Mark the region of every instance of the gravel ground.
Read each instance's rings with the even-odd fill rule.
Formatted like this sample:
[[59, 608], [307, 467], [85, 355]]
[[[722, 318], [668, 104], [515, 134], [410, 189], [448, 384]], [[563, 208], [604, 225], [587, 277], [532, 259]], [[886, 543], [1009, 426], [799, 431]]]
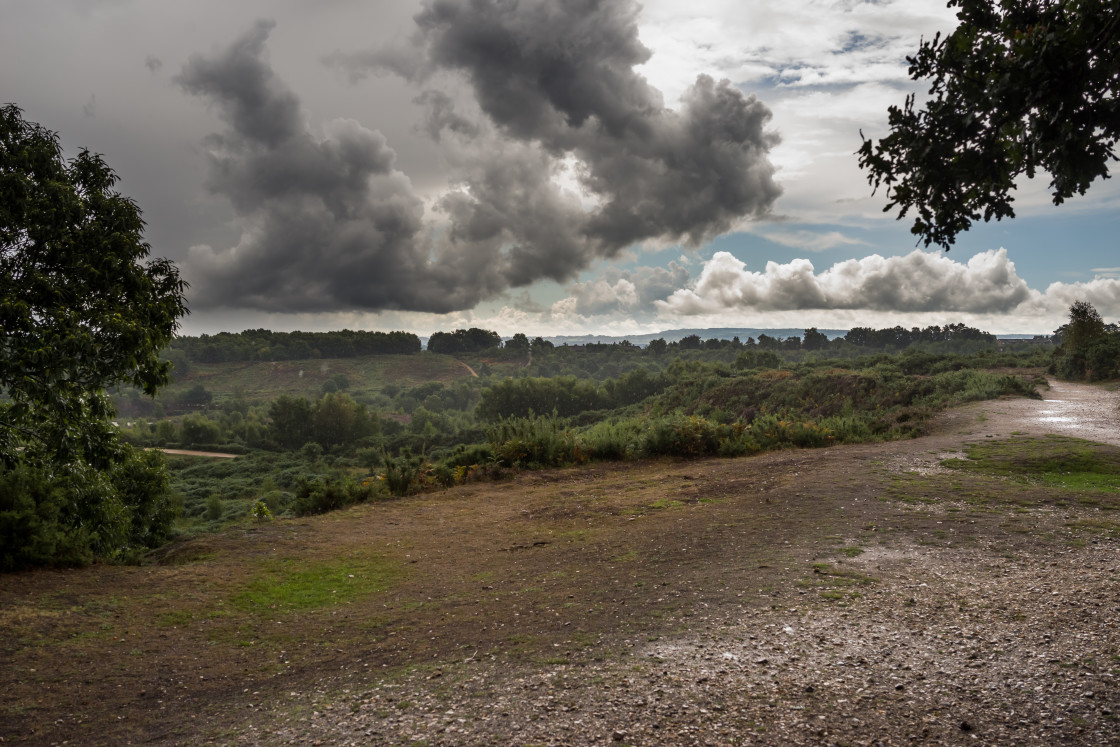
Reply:
[[[1104, 533], [1096, 540], [1021, 545], [1014, 553], [997, 537], [967, 547], [931, 546], [901, 538], [845, 560], [840, 570], [816, 565], [821, 580], [766, 592], [749, 589], [750, 577], [739, 579], [753, 601], [710, 608], [700, 605], [681, 617], [658, 620], [639, 636], [607, 635], [582, 658], [518, 665], [483, 655], [380, 679], [341, 674], [264, 710], [234, 741], [247, 744], [406, 744], [677, 745], [1120, 744], [1120, 638], [1116, 622], [1120, 608], [1120, 543]], [[887, 469], [917, 475], [936, 473], [939, 460], [958, 451], [969, 440], [1018, 432], [1057, 432], [1120, 445], [1115, 392], [1056, 383], [1044, 401], [1006, 400], [956, 411], [946, 418], [938, 435], [885, 455]], [[1032, 519], [1056, 527], [1085, 513], [1084, 508], [1032, 508]], [[806, 564], [817, 559], [807, 547]]]

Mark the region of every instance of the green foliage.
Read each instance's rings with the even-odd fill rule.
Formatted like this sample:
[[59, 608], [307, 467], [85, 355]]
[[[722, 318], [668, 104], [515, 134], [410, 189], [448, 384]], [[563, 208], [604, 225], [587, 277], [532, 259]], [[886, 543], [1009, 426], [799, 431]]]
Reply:
[[291, 449], [298, 448], [310, 440], [312, 433], [312, 407], [310, 401], [305, 398], [282, 395], [269, 406], [270, 431], [271, 437], [280, 445]]
[[194, 448], [214, 446], [222, 441], [222, 427], [205, 416], [196, 414], [184, 417], [180, 424], [180, 436], [184, 445]]
[[780, 367], [782, 362], [780, 357], [775, 353], [771, 351], [743, 351], [738, 354], [733, 364], [734, 368], [739, 370], [752, 369], [775, 368]]
[[271, 521], [273, 518], [273, 514], [265, 500], [258, 499], [253, 505], [250, 511], [250, 515], [255, 521], [260, 522]]
[[300, 480], [292, 510], [296, 515], [301, 516], [325, 513], [369, 500], [376, 493], [372, 483], [367, 481], [359, 482], [352, 479], [339, 479], [327, 477], [304, 480]]
[[651, 423], [645, 433], [641, 446], [643, 452], [652, 456], [665, 455], [693, 458], [718, 454], [721, 437], [719, 425], [697, 416], [672, 416], [659, 419]]
[[1056, 335], [1060, 340], [1062, 345], [1067, 346], [1073, 350], [1082, 350], [1106, 335], [1106, 325], [1097, 310], [1090, 304], [1084, 301], [1076, 301], [1069, 308], [1070, 321], [1057, 330]]
[[576, 462], [579, 454], [574, 434], [562, 426], [558, 417], [554, 414], [550, 416], [531, 415], [527, 417], [509, 417], [489, 427], [487, 434], [493, 457], [501, 466], [531, 468], [559, 466]]
[[908, 59], [912, 79], [932, 81], [924, 109], [915, 109], [915, 95], [908, 96], [903, 107], [889, 108], [890, 135], [876, 143], [866, 139], [858, 152], [871, 184], [888, 188], [888, 210], [898, 207], [902, 218], [912, 209], [917, 213], [911, 230], [925, 241], [947, 247], [975, 221], [1014, 217], [1011, 194], [1020, 175], [1033, 178], [1039, 170], [1049, 173], [1054, 204], [1086, 191], [1094, 180], [1107, 178], [1120, 128], [1120, 33], [1114, 0], [1000, 0], [950, 0], [960, 22], [951, 34], [923, 41], [916, 55]]
[[564, 418], [589, 410], [602, 409], [608, 402], [595, 383], [569, 376], [552, 378], [533, 377], [503, 380], [483, 391], [476, 411], [478, 416], [485, 420], [495, 421], [504, 418], [531, 418], [533, 413], [554, 412]]
[[501, 337], [497, 332], [475, 328], [466, 330], [460, 329], [450, 333], [444, 332], [435, 332], [430, 336], [427, 348], [429, 352], [452, 355], [481, 352], [489, 349], [501, 347], [502, 342]]
[[[653, 456], [692, 458], [713, 455], [732, 456], [791, 446], [812, 447], [918, 435], [933, 412], [953, 402], [1032, 391], [1029, 379], [977, 370], [1039, 364], [1040, 347], [1021, 354], [986, 349], [973, 355], [938, 355], [925, 346], [975, 341], [969, 327], [953, 325], [922, 330], [871, 330], [862, 342], [910, 340], [908, 352], [827, 360], [819, 350], [799, 364], [803, 351], [787, 351], [782, 340], [770, 352], [732, 341], [685, 351], [667, 345], [659, 359], [634, 346], [608, 345], [534, 350], [533, 370], [560, 362], [559, 370], [596, 370], [582, 379], [565, 372], [552, 377], [520, 375], [491, 383], [480, 379], [432, 380], [413, 386], [389, 384], [372, 403], [381, 410], [371, 421], [371, 432], [351, 439], [324, 439], [314, 420], [326, 404], [362, 409], [363, 403], [339, 393], [315, 401], [287, 396], [241, 412], [219, 410], [206, 416], [231, 438], [270, 415], [270, 448], [284, 448], [280, 453], [252, 452], [244, 458], [206, 463], [176, 462], [175, 483], [185, 502], [184, 532], [216, 528], [224, 522], [244, 521], [259, 500], [276, 516], [326, 511], [384, 494], [399, 495], [499, 476], [505, 470]], [[206, 521], [206, 498], [217, 492], [220, 517]], [[845, 354], [867, 349], [841, 340]]]
[[420, 491], [423, 487], [425, 473], [426, 461], [422, 455], [413, 455], [407, 452], [395, 458], [387, 454], [383, 455], [384, 472], [382, 476], [387, 490], [392, 495], [401, 497], [413, 494]]
[[1097, 381], [1120, 378], [1120, 329], [1114, 324], [1106, 324], [1093, 306], [1083, 301], [1078, 301], [1070, 306], [1070, 322], [1055, 331], [1055, 337], [1061, 344], [1054, 354], [1049, 371], [1062, 379], [1071, 380]]
[[213, 394], [206, 389], [201, 383], [196, 383], [189, 389], [178, 396], [178, 402], [182, 405], [189, 407], [206, 407], [210, 405], [213, 399]]
[[25, 464], [17, 464], [14, 468], [0, 467], [0, 571], [10, 571], [43, 564], [73, 565], [93, 560], [91, 537], [86, 529], [65, 520], [71, 506], [66, 481], [49, 479], [42, 471]]
[[325, 394], [315, 405], [312, 415], [312, 429], [315, 440], [326, 448], [351, 443], [370, 432], [371, 424], [365, 407], [357, 403], [346, 394], [342, 393]]
[[121, 446], [111, 420], [114, 409], [106, 391], [124, 383], [151, 395], [170, 380], [170, 364], [158, 355], [171, 339], [185, 310], [184, 285], [173, 263], [162, 259], [146, 261], [151, 249], [142, 237], [143, 222], [136, 204], [113, 190], [118, 178], [99, 156], [84, 150], [67, 163], [54, 133], [24, 120], [18, 106], [0, 106], [0, 392], [0, 463], [4, 476], [4, 531], [11, 531], [4, 544], [4, 568], [121, 557], [166, 535], [168, 509], [162, 497], [167, 488], [158, 463]]
[[112, 190], [118, 177], [99, 157], [84, 150], [70, 162], [64, 162], [56, 134], [24, 121], [17, 106], [0, 106], [0, 387], [8, 396], [0, 405], [0, 458], [10, 467], [19, 462], [69, 464], [79, 460], [103, 469], [115, 461], [113, 432], [104, 425], [112, 410], [102, 392], [120, 383], [131, 383], [151, 395], [169, 379], [169, 366], [157, 353], [168, 344], [184, 311], [183, 284], [174, 265], [165, 260], [144, 261], [151, 249], [142, 239], [143, 222], [136, 204]]
[[0, 467], [0, 572], [41, 565], [68, 565], [83, 564], [98, 558], [113, 560], [129, 560], [145, 549], [157, 546], [170, 536], [180, 506], [168, 489], [169, 479], [160, 453], [134, 450], [123, 445], [119, 462], [104, 472], [82, 465], [53, 474], [27, 464], [17, 464], [14, 468]]
[[176, 338], [174, 349], [167, 352], [167, 357], [174, 362], [177, 379], [187, 375], [191, 368], [191, 362], [207, 363], [257, 361], [281, 361], [326, 358], [345, 358], [374, 355], [407, 355], [421, 352], [420, 339], [415, 334], [403, 332], [377, 332], [344, 330], [328, 332], [273, 332], [262, 328], [235, 333], [224, 332], [196, 337], [183, 336]]
[[205, 515], [208, 520], [212, 522], [220, 520], [223, 515], [223, 503], [221, 497], [216, 493], [212, 493], [206, 500], [206, 510]]
[[629, 419], [620, 421], [607, 421], [594, 424], [580, 435], [580, 447], [589, 459], [608, 461], [619, 461], [631, 458], [639, 453], [643, 429], [643, 425], [639, 420]]
[[157, 451], [139, 450], [124, 446], [125, 457], [110, 473], [111, 481], [115, 492], [129, 515], [129, 531], [126, 547], [133, 549], [157, 547], [171, 536], [174, 522], [181, 510], [181, 503], [170, 489], [170, 479], [163, 455]]

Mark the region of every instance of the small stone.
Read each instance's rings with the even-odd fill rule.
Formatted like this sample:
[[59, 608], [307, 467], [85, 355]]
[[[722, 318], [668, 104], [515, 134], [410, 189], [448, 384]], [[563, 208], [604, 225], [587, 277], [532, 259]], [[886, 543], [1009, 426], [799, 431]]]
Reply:
[[973, 726], [967, 721], [962, 721], [959, 727], [962, 731], [967, 733], [973, 731]]
[[621, 741], [627, 736], [627, 732], [623, 730], [615, 730], [612, 734], [612, 739], [617, 742], [617, 741]]

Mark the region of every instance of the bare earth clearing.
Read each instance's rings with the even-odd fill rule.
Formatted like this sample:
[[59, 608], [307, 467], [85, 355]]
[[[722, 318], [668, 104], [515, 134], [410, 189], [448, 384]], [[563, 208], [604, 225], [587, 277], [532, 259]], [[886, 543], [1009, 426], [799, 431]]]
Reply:
[[1059, 433], [1120, 445], [1116, 393], [1057, 382], [1044, 401], [1008, 399], [960, 408], [941, 416], [931, 435], [914, 441], [767, 454], [746, 459], [602, 465], [537, 473], [301, 520], [255, 525], [171, 545], [155, 564], [0, 576], [0, 739], [33, 743], [426, 744], [1114, 744], [1120, 742], [1120, 552], [1120, 495], [1089, 494], [946, 469], [939, 463], [971, 443], [1023, 434]]

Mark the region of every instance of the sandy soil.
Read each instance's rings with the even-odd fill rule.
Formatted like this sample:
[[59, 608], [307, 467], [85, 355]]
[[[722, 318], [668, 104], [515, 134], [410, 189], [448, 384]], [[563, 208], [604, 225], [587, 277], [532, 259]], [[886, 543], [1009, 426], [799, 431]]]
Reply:
[[[1120, 744], [1120, 575], [1120, 495], [1077, 493], [948, 470], [940, 462], [979, 440], [1058, 432], [1118, 444], [1117, 394], [1092, 387], [1056, 383], [1044, 401], [1009, 399], [963, 407], [941, 416], [930, 436], [905, 442], [774, 453], [746, 459], [606, 465], [536, 473], [303, 520], [257, 525], [172, 545], [152, 566], [18, 574], [0, 578], [0, 724], [0, 738], [31, 743], [284, 744], [632, 744]], [[240, 609], [237, 596], [281, 564], [352, 563], [357, 574], [373, 560], [395, 563], [400, 573], [386, 590], [303, 612]]]
[[162, 453], [171, 455], [203, 457], [208, 458], [222, 458], [229, 459], [236, 458], [240, 455], [227, 453], [176, 449], [159, 449]]

